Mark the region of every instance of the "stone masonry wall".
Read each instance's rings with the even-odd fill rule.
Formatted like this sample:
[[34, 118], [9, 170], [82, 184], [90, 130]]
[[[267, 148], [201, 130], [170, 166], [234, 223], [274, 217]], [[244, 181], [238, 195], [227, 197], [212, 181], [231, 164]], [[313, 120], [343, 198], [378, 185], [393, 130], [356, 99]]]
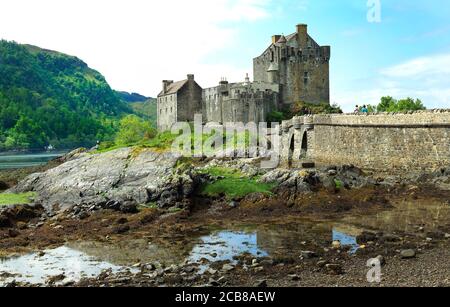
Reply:
[[[408, 114], [346, 115], [318, 115], [311, 117], [300, 117], [283, 123], [282, 150], [282, 161], [287, 161], [292, 140], [291, 135], [295, 137], [295, 150], [292, 158], [294, 162], [304, 160], [312, 161], [318, 164], [353, 164], [362, 168], [388, 172], [400, 170], [433, 170], [450, 165], [450, 110], [438, 111], [421, 111]], [[304, 135], [308, 137], [308, 144], [307, 155], [301, 156], [301, 146]], [[304, 125], [309, 121], [311, 126]], [[297, 129], [294, 128], [297, 121]]]

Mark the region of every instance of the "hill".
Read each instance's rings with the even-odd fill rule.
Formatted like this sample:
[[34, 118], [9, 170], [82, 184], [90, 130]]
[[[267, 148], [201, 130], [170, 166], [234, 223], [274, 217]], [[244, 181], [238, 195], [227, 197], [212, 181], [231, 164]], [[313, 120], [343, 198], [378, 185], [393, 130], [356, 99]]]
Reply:
[[24, 45], [1, 40], [0, 48], [0, 150], [21, 149], [42, 149], [50, 144], [58, 148], [70, 148], [80, 146], [91, 146], [98, 140], [104, 140], [111, 139], [116, 132], [117, 121], [121, 116], [132, 112], [131, 108], [110, 87], [103, 76], [98, 72], [90, 68], [81, 60], [75, 57], [29, 45]]
[[152, 124], [152, 125], [156, 127], [157, 117], [157, 103], [156, 99], [152, 98], [149, 98], [149, 99], [145, 101], [137, 102], [130, 103], [130, 106], [135, 114], [145, 119], [149, 120]]
[[140, 102], [144, 102], [150, 99], [152, 98], [141, 95], [137, 93], [130, 93], [123, 91], [117, 91], [116, 93], [122, 101], [129, 103]]

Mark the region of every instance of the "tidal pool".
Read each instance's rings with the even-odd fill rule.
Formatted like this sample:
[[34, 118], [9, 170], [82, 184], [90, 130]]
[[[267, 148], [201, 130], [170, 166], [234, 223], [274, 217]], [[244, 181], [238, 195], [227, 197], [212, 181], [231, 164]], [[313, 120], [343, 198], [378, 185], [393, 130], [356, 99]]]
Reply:
[[136, 240], [125, 240], [113, 243], [84, 241], [72, 242], [53, 250], [47, 250], [43, 256], [32, 254], [0, 260], [0, 286], [13, 280], [35, 284], [43, 284], [49, 277], [62, 274], [66, 276], [64, 282], [77, 281], [84, 277], [96, 277], [104, 270], [110, 269], [114, 272], [126, 270], [137, 271], [133, 265], [150, 263], [168, 266], [189, 263], [198, 263], [201, 273], [209, 267], [203, 263], [206, 258], [209, 262], [224, 261], [234, 262], [234, 257], [249, 253], [256, 258], [268, 257], [298, 257], [308, 244], [321, 248], [330, 246], [332, 241], [340, 241], [342, 245], [349, 248], [349, 253], [355, 253], [360, 247], [355, 238], [365, 230], [372, 231], [380, 230], [389, 233], [394, 233], [398, 231], [411, 231], [420, 226], [430, 231], [448, 223], [450, 219], [450, 206], [439, 202], [417, 203], [406, 202], [397, 204], [395, 208], [375, 215], [352, 215], [333, 222], [302, 220], [290, 221], [283, 224], [235, 225], [219, 228], [213, 228], [185, 236], [169, 237], [146, 237]]

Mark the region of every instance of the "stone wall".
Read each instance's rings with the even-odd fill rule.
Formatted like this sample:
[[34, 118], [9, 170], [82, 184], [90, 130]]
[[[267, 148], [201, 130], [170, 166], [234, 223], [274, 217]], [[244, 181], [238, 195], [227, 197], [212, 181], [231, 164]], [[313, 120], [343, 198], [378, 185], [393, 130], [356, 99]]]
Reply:
[[267, 115], [278, 105], [278, 85], [274, 84], [269, 84], [261, 82], [247, 83], [230, 83], [222, 82], [218, 87], [203, 89], [203, 115], [206, 122], [228, 123], [231, 122], [240, 122], [244, 123], [253, 122], [257, 123], [266, 121]]
[[[282, 133], [282, 161], [286, 163], [291, 159], [293, 164], [304, 161], [310, 161], [319, 164], [353, 164], [362, 168], [384, 171], [410, 169], [423, 170], [433, 170], [450, 165], [450, 110], [441, 110], [439, 111], [422, 111], [405, 114], [347, 115], [318, 115], [310, 117], [299, 117], [283, 123]], [[302, 153], [302, 145], [306, 136], [307, 154]], [[292, 154], [292, 139], [294, 139], [295, 146]]]

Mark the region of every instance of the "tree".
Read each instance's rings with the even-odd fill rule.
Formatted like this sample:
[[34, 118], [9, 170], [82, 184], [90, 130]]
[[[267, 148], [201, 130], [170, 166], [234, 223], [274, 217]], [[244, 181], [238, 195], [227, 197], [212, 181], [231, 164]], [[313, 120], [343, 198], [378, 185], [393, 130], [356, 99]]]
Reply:
[[125, 146], [130, 145], [146, 140], [150, 139], [156, 136], [156, 130], [154, 129], [149, 121], [145, 121], [141, 119], [135, 115], [129, 115], [120, 120], [120, 129], [116, 136], [115, 141], [116, 145]]
[[397, 101], [393, 98], [389, 96], [381, 97], [381, 101], [377, 108], [377, 112], [404, 112], [408, 111], [427, 110], [420, 99], [415, 100], [411, 98], [402, 99]]
[[388, 112], [389, 109], [396, 104], [396, 100], [389, 96], [386, 96], [381, 98], [381, 101], [377, 108], [377, 111], [380, 112]]

